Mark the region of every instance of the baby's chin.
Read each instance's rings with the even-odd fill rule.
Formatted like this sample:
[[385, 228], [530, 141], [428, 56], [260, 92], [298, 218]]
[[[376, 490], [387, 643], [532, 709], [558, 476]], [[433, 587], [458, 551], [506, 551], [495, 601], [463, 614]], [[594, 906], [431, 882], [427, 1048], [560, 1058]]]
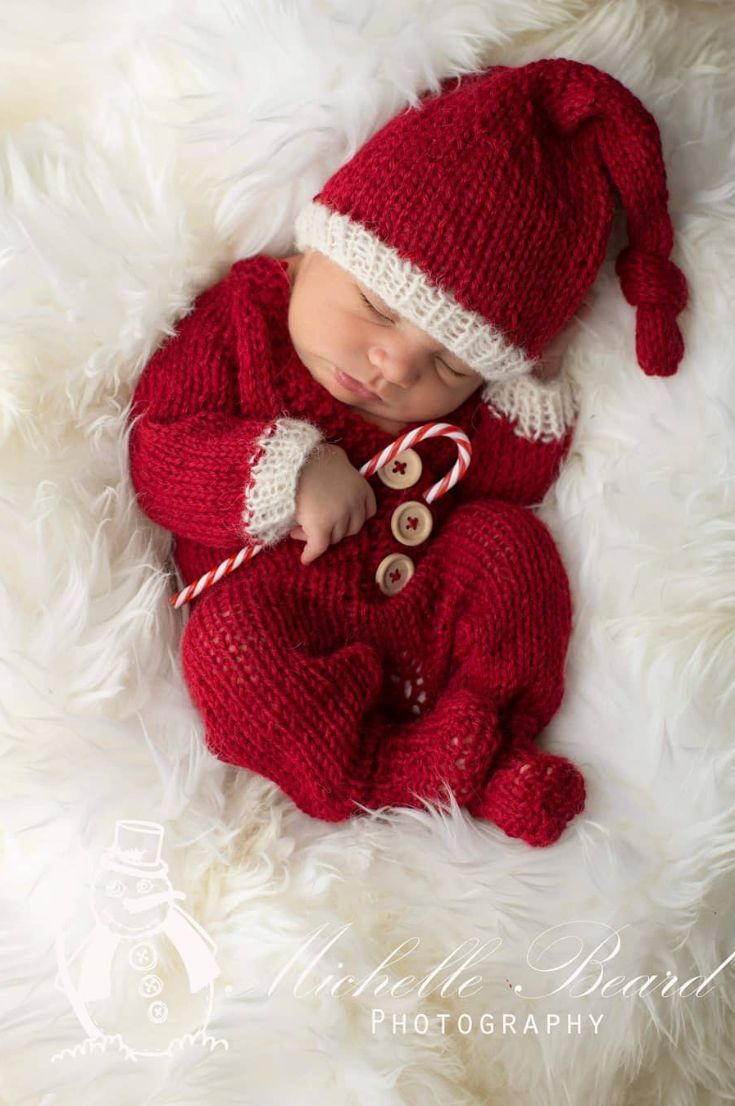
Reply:
[[392, 434], [396, 437], [402, 433], [409, 427], [436, 421], [445, 421], [452, 413], [410, 414], [389, 411], [380, 413], [364, 408], [353, 407], [366, 421], [377, 426], [386, 432]]
[[361, 408], [358, 412], [364, 420], [378, 427], [388, 433], [398, 436], [408, 426], [418, 420], [401, 421], [388, 419]]
[[374, 408], [380, 408], [379, 411], [363, 404], [359, 397], [355, 397], [355, 403], [348, 399], [346, 400], [332, 392], [333, 397], [350, 407], [366, 421], [384, 430], [397, 436], [410, 424], [417, 421], [429, 421], [421, 419], [414, 419], [394, 411], [383, 403], [376, 402]]

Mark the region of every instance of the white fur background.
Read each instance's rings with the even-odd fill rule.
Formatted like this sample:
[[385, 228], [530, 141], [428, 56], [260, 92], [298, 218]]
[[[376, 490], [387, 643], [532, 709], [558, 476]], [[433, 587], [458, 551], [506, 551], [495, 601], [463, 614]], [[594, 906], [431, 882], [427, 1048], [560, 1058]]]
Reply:
[[[709, 974], [735, 950], [732, 920], [735, 855], [735, 336], [733, 324], [735, 241], [735, 39], [731, 5], [660, 0], [302, 0], [3, 1], [0, 11], [0, 229], [0, 777], [2, 781], [0, 1095], [11, 1106], [161, 1103], [560, 1106], [713, 1106], [735, 1096], [735, 961], [725, 966], [703, 997], [603, 995], [593, 963], [571, 985], [560, 985], [609, 930], [620, 933], [620, 948], [602, 978]], [[290, 253], [296, 211], [379, 126], [443, 76], [545, 56], [568, 56], [608, 69], [642, 98], [661, 126], [677, 240], [673, 256], [690, 281], [691, 303], [681, 320], [688, 352], [675, 378], [647, 379], [634, 361], [634, 314], [623, 298], [611, 264], [626, 235], [620, 223], [569, 355], [583, 402], [573, 453], [541, 510], [568, 566], [576, 611], [565, 701], [540, 743], [575, 760], [587, 779], [588, 806], [554, 847], [536, 850], [455, 808], [392, 811], [335, 826], [311, 820], [263, 778], [228, 768], [209, 756], [177, 666], [184, 615], [168, 607], [170, 537], [139, 512], [127, 475], [125, 419], [132, 388], [147, 359], [200, 289], [214, 282], [238, 256]], [[219, 967], [211, 1032], [230, 1046], [126, 1063], [112, 1052], [52, 1062], [51, 1054], [84, 1038], [65, 995], [55, 988], [55, 930], [84, 931], [88, 880], [118, 818], [154, 819], [166, 826], [163, 854], [188, 909], [216, 943]], [[312, 992], [329, 974], [362, 977], [405, 941], [406, 958], [389, 969], [393, 980], [423, 976], [471, 941], [488, 944], [478, 993], [333, 995]], [[321, 927], [321, 944], [338, 937], [296, 995], [293, 971], [269, 994], [276, 975]], [[539, 959], [539, 934], [559, 924], [569, 936]], [[419, 1015], [449, 1014], [445, 1033], [420, 1031]], [[501, 1032], [502, 1014], [515, 1012], [517, 1033]], [[480, 1030], [481, 1014], [494, 1014], [494, 1034]], [[568, 1014], [581, 1017], [582, 1032], [566, 1032]], [[386, 1022], [372, 1032], [372, 1010], [385, 1010]], [[560, 1015], [561, 1026], [545, 1032], [546, 1014]], [[520, 1032], [530, 1012], [541, 1031]], [[595, 1036], [587, 1015], [605, 1015]]]

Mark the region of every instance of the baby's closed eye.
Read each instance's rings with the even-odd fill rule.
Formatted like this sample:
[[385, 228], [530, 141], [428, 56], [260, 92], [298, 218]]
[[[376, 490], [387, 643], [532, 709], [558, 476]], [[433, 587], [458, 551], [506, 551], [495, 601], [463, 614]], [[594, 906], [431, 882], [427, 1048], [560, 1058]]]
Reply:
[[[460, 379], [467, 379], [468, 377], [476, 375], [470, 371], [461, 371], [455, 370], [444, 358], [437, 356], [437, 361], [454, 377]], [[357, 289], [362, 300], [373, 314], [382, 320], [390, 323], [395, 320], [381, 313], [375, 306], [364, 294], [360, 289]]]

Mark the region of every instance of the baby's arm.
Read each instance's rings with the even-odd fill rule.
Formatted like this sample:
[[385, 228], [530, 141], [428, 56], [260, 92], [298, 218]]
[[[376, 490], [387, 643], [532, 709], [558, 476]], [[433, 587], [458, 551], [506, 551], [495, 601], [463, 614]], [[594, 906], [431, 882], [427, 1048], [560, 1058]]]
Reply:
[[[176, 534], [217, 548], [247, 543], [274, 544], [294, 527], [296, 486], [302, 466], [323, 437], [319, 428], [308, 421], [281, 416], [272, 420], [248, 419], [238, 413], [238, 366], [233, 321], [233, 281], [227, 276], [197, 297], [191, 311], [180, 320], [175, 334], [160, 345], [146, 366], [135, 389], [130, 415], [129, 453], [131, 478], [143, 510], [152, 520]], [[249, 304], [238, 300], [237, 311], [246, 312]]]
[[563, 371], [556, 379], [545, 381], [524, 377], [486, 385], [472, 426], [473, 457], [467, 473], [454, 491], [458, 502], [466, 502], [482, 496], [489, 496], [528, 506], [539, 505], [554, 482], [572, 441], [578, 410], [578, 403], [572, 379]]

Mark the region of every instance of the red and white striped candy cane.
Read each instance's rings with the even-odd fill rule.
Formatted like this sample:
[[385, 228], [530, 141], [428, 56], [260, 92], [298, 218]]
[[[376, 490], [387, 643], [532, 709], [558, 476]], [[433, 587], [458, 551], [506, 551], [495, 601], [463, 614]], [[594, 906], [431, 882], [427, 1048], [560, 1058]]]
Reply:
[[[450, 437], [457, 444], [458, 457], [451, 471], [422, 494], [428, 504], [445, 495], [466, 473], [471, 460], [472, 446], [465, 432], [455, 425], [439, 422], [429, 422], [400, 436], [391, 444], [362, 465], [358, 472], [367, 478], [386, 465], [405, 449], [426, 439], [434, 437]], [[177, 609], [191, 600], [251, 559], [265, 547], [261, 545], [252, 545], [244, 548], [170, 598], [169, 603]]]

